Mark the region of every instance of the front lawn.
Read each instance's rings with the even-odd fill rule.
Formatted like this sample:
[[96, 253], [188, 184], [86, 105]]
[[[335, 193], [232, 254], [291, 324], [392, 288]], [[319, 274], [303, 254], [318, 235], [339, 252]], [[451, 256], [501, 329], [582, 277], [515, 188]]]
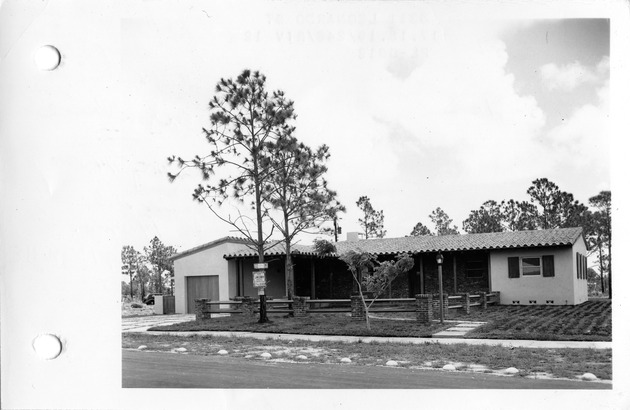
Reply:
[[150, 328], [151, 331], [202, 331], [206, 330], [221, 331], [243, 331], [273, 333], [291, 333], [321, 335], [381, 336], [402, 337], [431, 337], [432, 334], [449, 327], [449, 324], [442, 325], [435, 323], [429, 326], [423, 325], [415, 321], [385, 320], [370, 320], [371, 331], [367, 330], [365, 321], [354, 321], [346, 314], [313, 314], [306, 317], [296, 318], [269, 314], [270, 322], [261, 324], [257, 322], [258, 317], [245, 317], [241, 315], [215, 318], [199, 323], [194, 321]]
[[[487, 310], [472, 309], [470, 315], [466, 315], [460, 310], [450, 310], [447, 320], [467, 320], [487, 322], [488, 323], [467, 334], [466, 338], [547, 340], [611, 341], [612, 327], [611, 300], [595, 300], [576, 306], [489, 306]], [[303, 318], [288, 318], [281, 315], [269, 315], [271, 323], [259, 324], [255, 318], [236, 315], [228, 317], [214, 318], [201, 323], [189, 322], [151, 328], [158, 331], [200, 331], [204, 330], [227, 331], [243, 331], [277, 333], [289, 333], [331, 335], [412, 337], [429, 337], [434, 333], [454, 325], [447, 322], [443, 327], [436, 321], [430, 326], [423, 325], [413, 320], [414, 314], [388, 314], [378, 313], [379, 319], [371, 319], [372, 331], [368, 332], [364, 321], [354, 321], [346, 314], [312, 314]], [[411, 320], [393, 320], [405, 318]]]
[[[612, 305], [610, 300], [595, 300], [586, 302], [577, 306], [521, 306], [517, 305], [503, 306], [490, 306], [485, 314], [479, 311], [472, 312], [467, 318], [487, 322], [487, 324], [478, 328], [465, 336], [470, 338], [511, 339], [556, 340], [593, 341], [612, 341]], [[463, 317], [460, 313], [459, 318]]]

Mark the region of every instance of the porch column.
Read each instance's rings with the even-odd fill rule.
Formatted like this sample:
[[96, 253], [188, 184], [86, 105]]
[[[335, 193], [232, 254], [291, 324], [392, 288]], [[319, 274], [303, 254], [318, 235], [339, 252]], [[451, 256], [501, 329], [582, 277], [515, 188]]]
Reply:
[[423, 256], [424, 255], [420, 254], [419, 261], [419, 265], [420, 285], [420, 294], [425, 294], [424, 278], [423, 261]]
[[243, 261], [240, 257], [237, 260], [237, 267], [238, 287], [238, 296], [244, 296], [244, 291], [243, 270]]
[[453, 294], [456, 294], [457, 292], [457, 270], [456, 255], [454, 252], [453, 255]]
[[488, 259], [487, 270], [488, 288], [488, 292], [491, 292], [492, 290], [491, 270], [491, 254], [492, 253], [488, 252]]
[[310, 259], [310, 264], [311, 270], [310, 274], [311, 284], [311, 299], [316, 299], [316, 293], [315, 272], [315, 266], [314, 259], [312, 256]]

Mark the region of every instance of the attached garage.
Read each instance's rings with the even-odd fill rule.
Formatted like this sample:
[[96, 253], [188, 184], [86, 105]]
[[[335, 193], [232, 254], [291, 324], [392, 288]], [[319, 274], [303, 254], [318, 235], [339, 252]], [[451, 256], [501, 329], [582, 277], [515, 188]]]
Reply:
[[177, 254], [172, 259], [174, 263], [175, 289], [175, 312], [179, 314], [194, 313], [194, 298], [208, 298], [214, 300], [227, 300], [236, 293], [238, 284], [236, 279], [237, 265], [235, 261], [228, 261], [222, 257], [226, 254], [241, 248], [247, 241], [241, 238], [225, 237]]
[[190, 276], [186, 277], [186, 287], [187, 313], [195, 313], [195, 304], [194, 300], [200, 298], [205, 298], [213, 300], [219, 300], [219, 275], [208, 275], [206, 276]]

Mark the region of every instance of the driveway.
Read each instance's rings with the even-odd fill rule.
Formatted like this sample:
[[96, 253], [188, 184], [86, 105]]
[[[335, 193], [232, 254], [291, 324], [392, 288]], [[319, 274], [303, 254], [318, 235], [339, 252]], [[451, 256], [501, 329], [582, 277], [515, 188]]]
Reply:
[[167, 325], [195, 320], [195, 314], [174, 314], [170, 315], [160, 315], [122, 317], [122, 332], [145, 332], [148, 328], [156, 326]]

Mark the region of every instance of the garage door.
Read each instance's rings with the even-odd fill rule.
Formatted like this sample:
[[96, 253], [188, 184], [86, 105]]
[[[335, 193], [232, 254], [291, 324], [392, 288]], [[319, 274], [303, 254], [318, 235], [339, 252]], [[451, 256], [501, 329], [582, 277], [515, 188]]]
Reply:
[[195, 304], [194, 300], [198, 298], [206, 298], [217, 301], [219, 300], [219, 277], [216, 275], [211, 275], [207, 276], [195, 276], [186, 278], [187, 286], [187, 313], [195, 313]]

